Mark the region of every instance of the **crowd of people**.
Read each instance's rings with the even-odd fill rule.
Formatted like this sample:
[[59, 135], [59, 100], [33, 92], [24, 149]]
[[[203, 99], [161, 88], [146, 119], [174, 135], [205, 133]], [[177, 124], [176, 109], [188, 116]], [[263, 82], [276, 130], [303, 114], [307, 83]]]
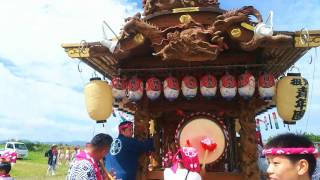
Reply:
[[[119, 124], [119, 136], [113, 140], [108, 134], [97, 134], [86, 147], [86, 149], [77, 154], [70, 166], [66, 180], [135, 180], [138, 166], [138, 158], [143, 153], [149, 152], [154, 150], [154, 143], [152, 138], [148, 139], [140, 140], [133, 138], [133, 126], [132, 122], [127, 121]], [[266, 170], [267, 178], [273, 180], [319, 180], [320, 176], [319, 169], [316, 169], [318, 164], [317, 159], [318, 151], [310, 140], [302, 135], [288, 133], [276, 136], [267, 143], [262, 149], [262, 155], [266, 157], [267, 161]], [[173, 159], [173, 166], [164, 170], [164, 180], [202, 180], [199, 159], [195, 148], [189, 147], [182, 147], [178, 151]], [[196, 155], [190, 157], [190, 153]]]
[[[90, 142], [86, 146], [84, 151], [77, 147], [73, 148], [63, 148], [53, 144], [51, 148], [46, 154], [48, 158], [48, 174], [53, 175], [55, 174], [56, 165], [60, 163], [70, 164], [66, 180], [135, 180], [138, 166], [138, 159], [141, 154], [154, 150], [154, 143], [152, 138], [142, 140], [138, 140], [133, 137], [133, 126], [132, 122], [127, 121], [119, 124], [119, 136], [113, 140], [110, 135], [101, 133], [94, 136]], [[261, 155], [265, 156], [267, 161], [266, 170], [267, 179], [274, 180], [320, 180], [320, 162], [318, 158], [319, 153], [312, 142], [303, 135], [289, 133], [279, 135], [271, 139], [262, 149]], [[178, 151], [173, 159], [173, 166], [164, 170], [164, 180], [202, 180], [199, 159], [195, 148], [189, 147], [182, 147]], [[0, 180], [13, 180], [10, 176], [11, 164], [11, 160], [8, 155], [0, 157]]]
[[79, 146], [71, 147], [62, 147], [64, 146], [59, 147], [56, 145], [52, 145], [50, 149], [45, 154], [45, 155], [48, 159], [48, 164], [47, 175], [55, 176], [56, 167], [59, 165], [69, 165], [71, 162], [80, 151], [80, 147]]
[[[48, 158], [48, 175], [55, 175], [55, 169], [58, 164], [70, 164], [66, 180], [135, 180], [138, 166], [138, 159], [140, 155], [154, 150], [154, 142], [153, 138], [138, 140], [133, 137], [133, 122], [125, 121], [118, 126], [119, 130], [119, 136], [114, 139], [109, 135], [102, 133], [95, 135], [82, 151], [79, 147], [59, 147], [53, 144], [50, 149], [46, 154]], [[265, 156], [267, 162], [265, 172], [268, 180], [320, 180], [320, 162], [318, 158], [319, 153], [314, 145], [309, 139], [302, 135], [286, 133], [274, 137], [262, 147], [259, 146], [262, 150], [260, 155]], [[196, 149], [191, 147], [183, 147], [177, 151], [173, 160], [173, 164], [171, 168], [166, 168], [164, 172], [164, 180], [202, 180], [202, 175], [199, 160]], [[12, 180], [10, 173], [12, 165], [12, 154], [8, 154], [0, 157], [0, 180]]]

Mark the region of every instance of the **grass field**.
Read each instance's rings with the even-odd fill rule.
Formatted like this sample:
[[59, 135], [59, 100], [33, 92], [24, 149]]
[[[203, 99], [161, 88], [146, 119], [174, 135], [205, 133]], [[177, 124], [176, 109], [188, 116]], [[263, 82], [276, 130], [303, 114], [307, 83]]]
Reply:
[[61, 165], [57, 167], [56, 176], [46, 176], [47, 169], [48, 167], [47, 163], [47, 159], [48, 158], [44, 157], [44, 152], [35, 152], [29, 151], [29, 155], [27, 159], [17, 160], [17, 162], [13, 167], [10, 174], [13, 177], [17, 180], [47, 180], [45, 179], [52, 180], [64, 180], [67, 172], [68, 166], [66, 165]]

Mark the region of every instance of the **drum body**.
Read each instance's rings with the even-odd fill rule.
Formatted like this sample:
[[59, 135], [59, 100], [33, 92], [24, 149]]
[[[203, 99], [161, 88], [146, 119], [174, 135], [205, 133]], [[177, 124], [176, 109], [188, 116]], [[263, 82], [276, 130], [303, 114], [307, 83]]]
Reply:
[[176, 131], [176, 144], [180, 147], [187, 146], [188, 142], [189, 142], [191, 146], [196, 148], [198, 150], [200, 162], [203, 162], [205, 151], [201, 144], [201, 140], [206, 137], [210, 138], [213, 142], [217, 144], [217, 148], [213, 151], [208, 153], [205, 164], [213, 163], [219, 161], [223, 157], [227, 150], [228, 142], [228, 133], [222, 119], [218, 118], [214, 115], [206, 113], [196, 114], [188, 117], [181, 121]]

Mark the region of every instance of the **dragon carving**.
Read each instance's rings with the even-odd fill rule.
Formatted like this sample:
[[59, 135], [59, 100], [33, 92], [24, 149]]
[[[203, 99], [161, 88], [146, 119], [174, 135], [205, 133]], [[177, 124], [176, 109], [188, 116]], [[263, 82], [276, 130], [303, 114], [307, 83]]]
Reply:
[[[149, 40], [155, 52], [154, 55], [160, 56], [164, 60], [177, 59], [187, 61], [200, 61], [215, 60], [221, 52], [229, 48], [227, 39], [229, 39], [229, 31], [236, 25], [240, 26], [240, 24], [244, 22], [253, 26], [258, 23], [262, 23], [262, 18], [260, 13], [256, 9], [251, 6], [246, 6], [240, 9], [227, 12], [219, 16], [217, 16], [215, 22], [209, 26], [205, 26], [193, 20], [191, 16], [189, 17], [189, 21], [166, 29], [161, 29], [139, 18], [130, 18], [123, 29], [123, 35], [122, 39], [130, 38], [139, 33]], [[286, 44], [290, 44], [291, 36], [279, 35], [268, 37], [256, 37], [252, 31], [251, 32], [250, 39], [244, 40], [238, 39], [234, 39], [241, 49], [247, 51], [251, 51], [257, 49], [258, 47], [273, 46]], [[254, 16], [258, 22], [252, 22], [249, 16]]]
[[142, 3], [144, 10], [144, 15], [148, 15], [158, 11], [166, 10], [170, 10], [175, 8], [192, 7], [202, 7], [215, 6], [219, 5], [218, 0], [143, 0]]

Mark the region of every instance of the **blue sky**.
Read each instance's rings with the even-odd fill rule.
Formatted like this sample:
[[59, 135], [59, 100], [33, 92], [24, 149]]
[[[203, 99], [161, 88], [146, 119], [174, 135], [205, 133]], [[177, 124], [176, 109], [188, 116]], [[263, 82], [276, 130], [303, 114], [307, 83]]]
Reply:
[[[79, 60], [70, 59], [61, 47], [61, 43], [76, 43], [82, 40], [91, 41], [98, 41], [102, 39], [101, 21], [106, 20], [117, 33], [123, 24], [123, 19], [142, 9], [140, 1], [126, 0], [97, 0], [93, 1], [81, 0], [24, 0], [0, 0], [0, 15], [1, 19], [0, 40], [0, 80], [1, 84], [0, 93], [0, 140], [9, 138], [26, 139], [41, 141], [56, 141], [89, 140], [95, 132], [106, 132], [116, 136], [117, 132], [115, 126], [120, 120], [111, 117], [105, 127], [96, 124], [87, 115], [84, 104], [83, 88], [94, 71], [81, 62], [79, 66], [82, 71], [78, 71]], [[285, 30], [294, 31], [303, 28], [320, 30], [320, 0], [314, 0], [301, 1], [295, 0], [271, 0], [267, 1], [255, 0], [245, 0], [241, 1], [229, 0], [220, 1], [222, 9], [232, 9], [247, 5], [253, 5], [260, 11], [265, 20], [270, 10], [274, 10], [274, 29], [279, 30]], [[304, 118], [295, 126], [291, 126], [291, 131], [306, 131], [320, 134], [320, 120], [317, 114], [320, 110], [320, 63], [313, 49], [296, 64], [303, 76], [307, 78], [313, 88], [308, 110]], [[288, 128], [281, 128], [280, 130], [262, 131], [265, 139], [271, 134], [285, 132]], [[111, 39], [112, 34], [108, 31], [108, 35]], [[311, 56], [314, 60], [309, 65]]]

